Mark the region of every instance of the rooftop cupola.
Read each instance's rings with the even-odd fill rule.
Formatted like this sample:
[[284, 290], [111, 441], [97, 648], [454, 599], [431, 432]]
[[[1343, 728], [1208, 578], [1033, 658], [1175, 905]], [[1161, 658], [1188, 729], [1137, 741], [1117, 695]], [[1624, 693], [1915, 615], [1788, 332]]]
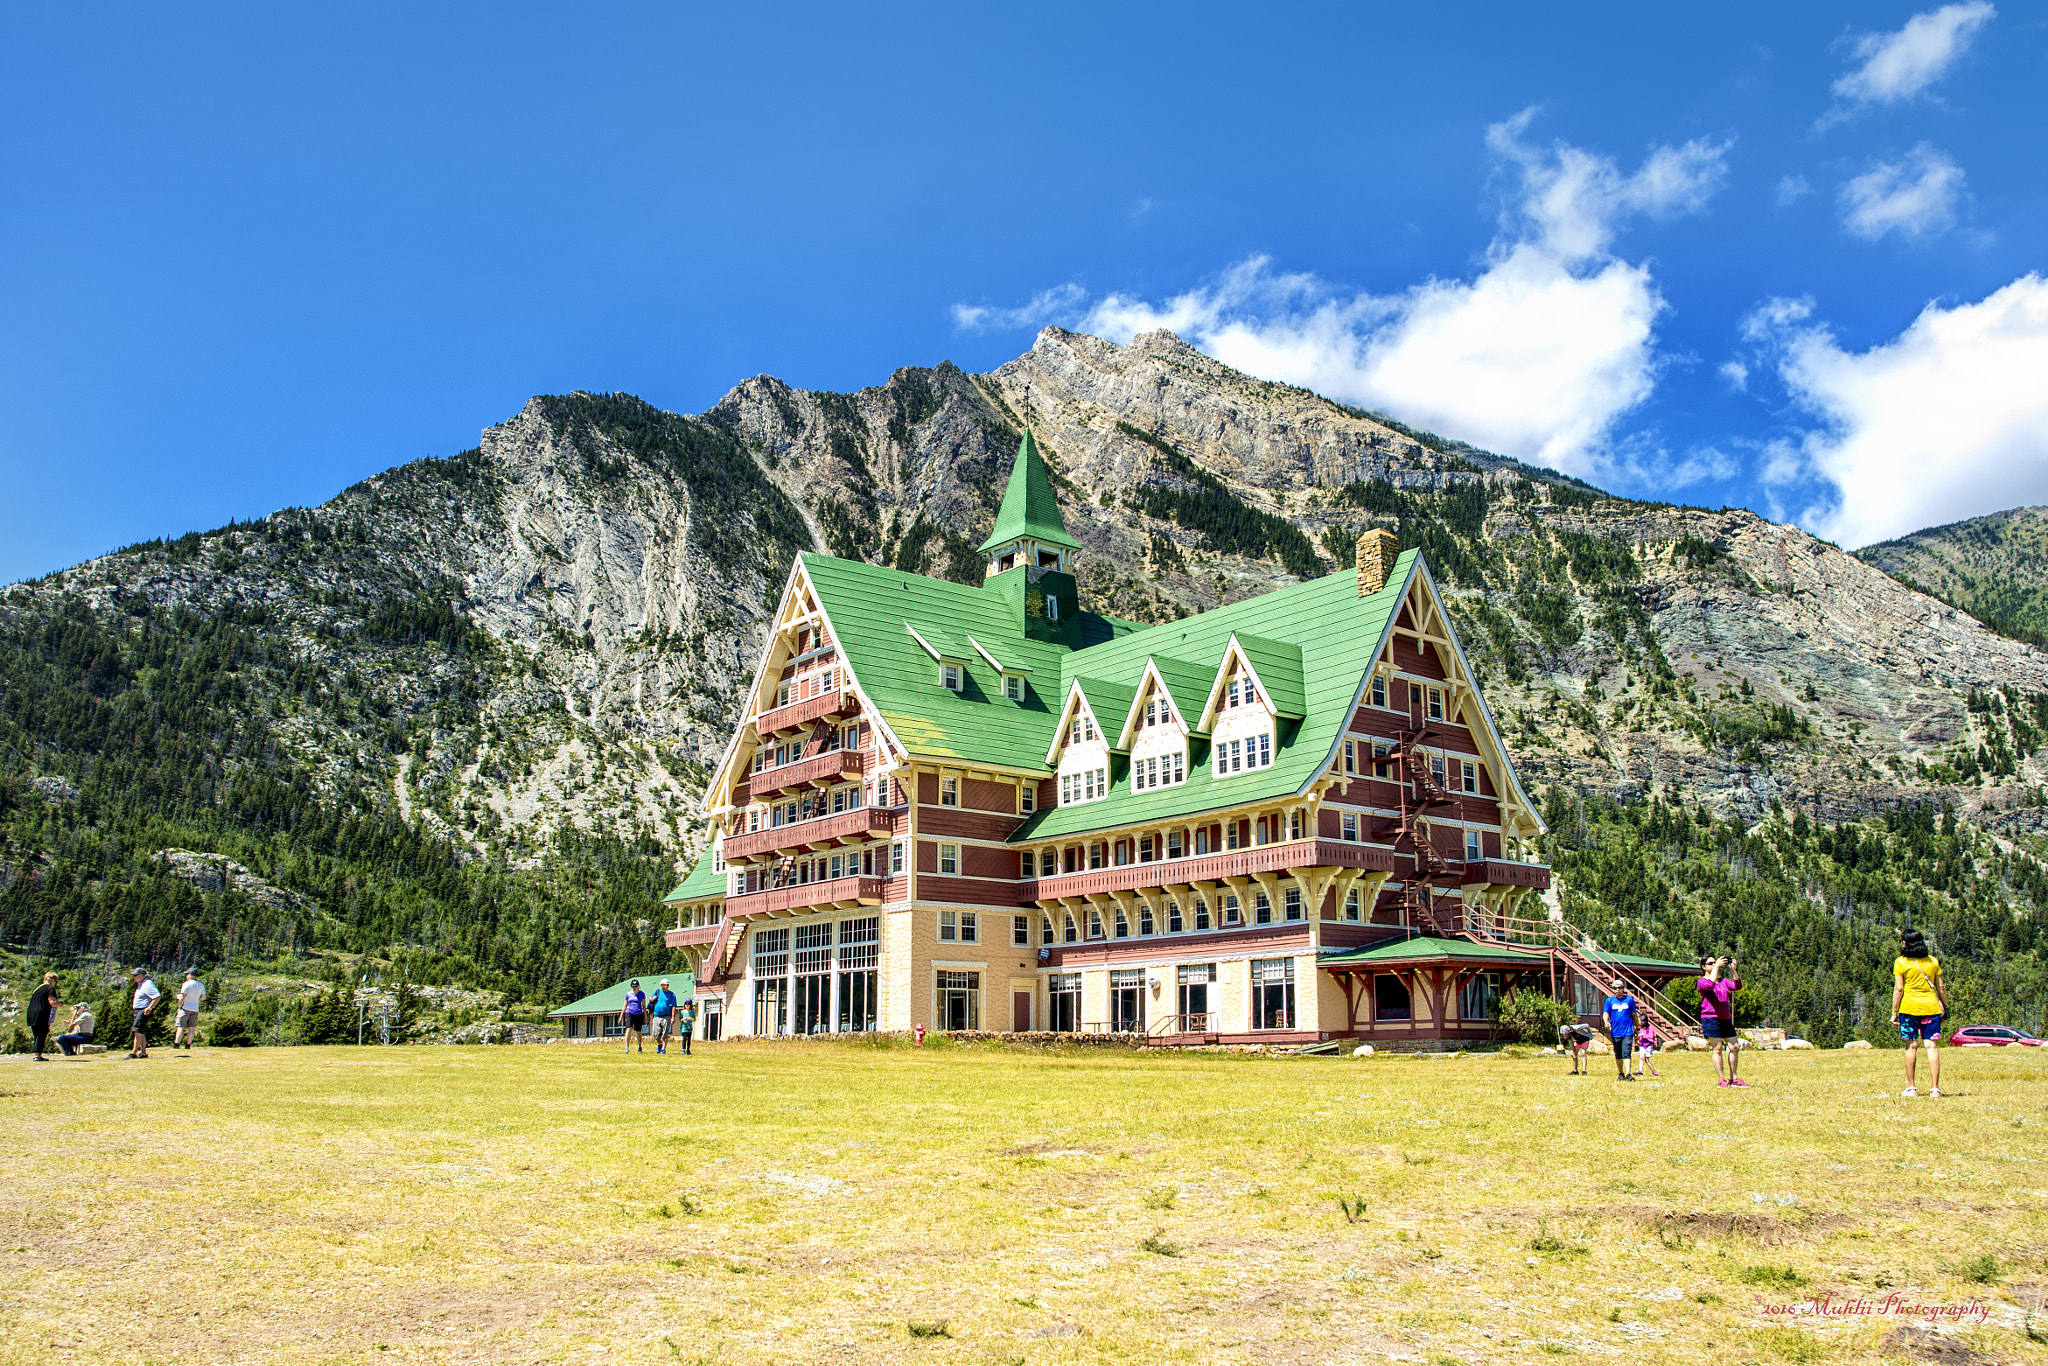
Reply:
[[1070, 553], [1081, 548], [1066, 531], [1045, 464], [1028, 427], [1021, 439], [1011, 476], [991, 534], [980, 549], [987, 557], [986, 577], [993, 577], [1020, 567], [1068, 573]]

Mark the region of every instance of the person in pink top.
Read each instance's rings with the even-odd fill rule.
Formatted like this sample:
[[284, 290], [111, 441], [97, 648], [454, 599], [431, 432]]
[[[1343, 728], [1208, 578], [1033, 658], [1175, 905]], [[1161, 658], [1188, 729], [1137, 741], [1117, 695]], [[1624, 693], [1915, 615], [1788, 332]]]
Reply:
[[1660, 1042], [1654, 1015], [1646, 1009], [1639, 1024], [1636, 1045], [1633, 1056], [1634, 1075], [1640, 1077], [1647, 1071], [1651, 1077], [1660, 1076], [1654, 1065], [1654, 1055]]
[[1696, 984], [1700, 997], [1701, 1032], [1714, 1052], [1718, 1083], [1721, 1087], [1745, 1087], [1749, 1084], [1737, 1075], [1739, 1060], [1739, 1041], [1735, 1031], [1733, 997], [1743, 984], [1736, 972], [1736, 960], [1731, 957], [1702, 959], [1702, 974]]

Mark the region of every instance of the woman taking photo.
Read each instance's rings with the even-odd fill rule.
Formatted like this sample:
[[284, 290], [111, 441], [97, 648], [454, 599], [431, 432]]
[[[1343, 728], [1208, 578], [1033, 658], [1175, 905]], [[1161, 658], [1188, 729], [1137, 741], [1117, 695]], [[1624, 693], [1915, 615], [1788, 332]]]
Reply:
[[1916, 1097], [1917, 1045], [1924, 1042], [1930, 1066], [1930, 1097], [1941, 1097], [1938, 1039], [1948, 1007], [1939, 962], [1930, 955], [1921, 930], [1909, 928], [1902, 932], [1899, 954], [1894, 963], [1895, 988], [1892, 1008], [1904, 1048], [1906, 1085], [1901, 1096]]

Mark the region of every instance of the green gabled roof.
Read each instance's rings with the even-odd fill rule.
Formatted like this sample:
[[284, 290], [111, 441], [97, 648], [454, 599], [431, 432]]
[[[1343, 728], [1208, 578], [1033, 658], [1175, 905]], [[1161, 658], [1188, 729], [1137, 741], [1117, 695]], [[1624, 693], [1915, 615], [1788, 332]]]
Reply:
[[1451, 960], [1497, 962], [1531, 968], [1543, 968], [1547, 962], [1546, 954], [1539, 949], [1522, 952], [1500, 946], [1459, 939], [1418, 935], [1410, 938], [1398, 938], [1361, 948], [1323, 952], [1317, 963], [1323, 967], [1367, 965]]
[[1085, 676], [1075, 676], [1072, 681], [1078, 685], [1088, 702], [1105, 741], [1113, 749], [1118, 748], [1118, 735], [1136, 697], [1136, 681], [1124, 682]]
[[1278, 715], [1297, 719], [1305, 715], [1302, 652], [1301, 645], [1289, 641], [1275, 640], [1240, 630], [1235, 636], [1240, 650], [1256, 672]]
[[[1415, 934], [1406, 938], [1396, 938], [1361, 948], [1323, 951], [1318, 966], [1333, 967], [1451, 960], [1496, 962], [1526, 967], [1541, 967], [1548, 961], [1544, 947], [1533, 945], [1521, 951], [1496, 944]], [[1595, 966], [1610, 962], [1641, 970], [1692, 972], [1695, 965], [1668, 960], [1603, 952], [1590, 956]]]
[[1203, 707], [1216, 673], [1215, 666], [1207, 667], [1164, 655], [1149, 655], [1149, 662], [1157, 671], [1180, 717], [1191, 727], [1199, 724]]
[[946, 629], [927, 622], [910, 621], [906, 623], [906, 629], [937, 653], [937, 658], [952, 662], [968, 663], [980, 658], [965, 638]]
[[1027, 428], [1021, 440], [1008, 484], [992, 533], [979, 549], [985, 554], [1003, 544], [1026, 535], [1052, 545], [1078, 550], [1081, 546], [1067, 533], [1048, 474], [1031, 432]]
[[[1075, 649], [1139, 630], [1133, 624], [1085, 612], [1060, 623], [1054, 640], [1026, 637], [1014, 601], [1001, 593], [808, 551], [799, 557], [858, 685], [899, 740], [913, 753], [961, 762], [1043, 770], [1067, 687], [1061, 661]], [[963, 691], [956, 695], [941, 685], [938, 664], [908, 633], [906, 622], [921, 631], [930, 623], [963, 651]], [[971, 634], [1007, 665], [1014, 661], [1030, 673], [1023, 701], [1005, 698], [999, 676], [966, 641]]]
[[727, 885], [725, 875], [713, 871], [714, 861], [707, 850], [678, 885], [661, 900], [666, 904], [715, 899], [725, 896]]
[[[550, 1017], [558, 1016], [618, 1013], [622, 1011], [630, 982], [635, 979], [629, 978], [549, 1013]], [[694, 978], [692, 973], [685, 971], [665, 974], [672, 992], [677, 996], [679, 1003], [689, 1001], [694, 994]], [[642, 974], [637, 978], [650, 999], [658, 990], [664, 974]]]
[[1215, 780], [1208, 767], [1206, 742], [1191, 745], [1187, 782], [1133, 794], [1120, 780], [1108, 799], [1040, 811], [1012, 837], [1017, 842], [1056, 837], [1103, 827], [1190, 816], [1232, 804], [1293, 794], [1301, 790], [1334, 749], [1346, 718], [1417, 566], [1416, 550], [1401, 554], [1385, 588], [1361, 598], [1353, 575], [1339, 574], [1313, 580], [1074, 652], [1060, 661], [1066, 682], [1078, 676], [1138, 679], [1146, 658], [1164, 650], [1177, 659], [1212, 661], [1211, 680], [1234, 633], [1297, 647], [1301, 660], [1301, 721], [1278, 724], [1273, 765]]

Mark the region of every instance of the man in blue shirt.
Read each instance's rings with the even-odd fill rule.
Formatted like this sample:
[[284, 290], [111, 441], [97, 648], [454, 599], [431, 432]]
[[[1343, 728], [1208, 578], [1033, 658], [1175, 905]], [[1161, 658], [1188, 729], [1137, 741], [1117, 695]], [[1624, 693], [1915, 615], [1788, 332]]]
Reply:
[[1613, 1050], [1619, 1080], [1632, 1080], [1628, 1066], [1636, 1035], [1638, 1003], [1627, 991], [1624, 982], [1618, 978], [1610, 983], [1611, 994], [1603, 1002], [1603, 1011], [1613, 1045]]
[[663, 979], [651, 1005], [653, 1036], [657, 1045], [657, 1054], [666, 1053], [666, 1042], [672, 1033], [677, 1005], [677, 1000], [667, 979]]

